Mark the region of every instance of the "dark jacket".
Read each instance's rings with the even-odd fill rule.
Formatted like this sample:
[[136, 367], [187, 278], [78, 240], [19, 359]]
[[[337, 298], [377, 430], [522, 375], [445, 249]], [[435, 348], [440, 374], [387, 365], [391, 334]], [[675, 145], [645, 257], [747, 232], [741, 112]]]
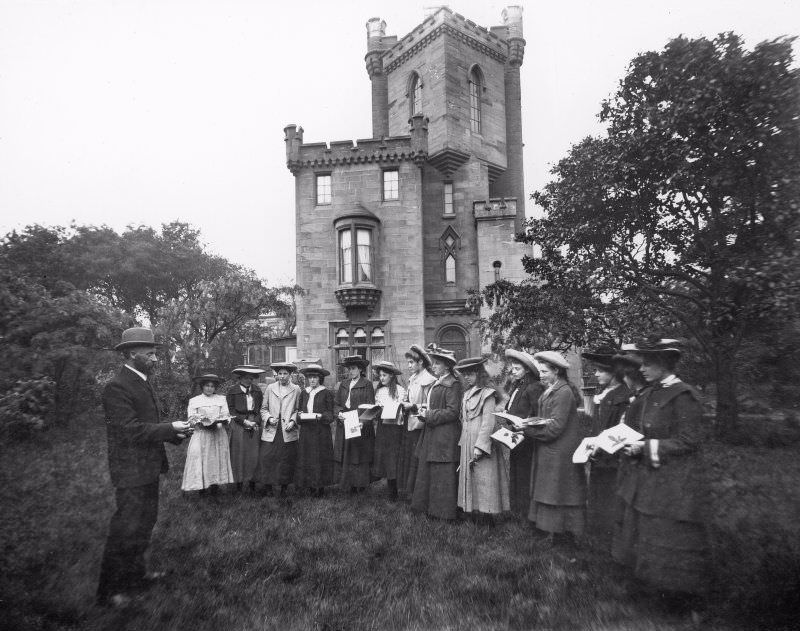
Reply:
[[127, 488], [145, 485], [157, 481], [160, 474], [168, 471], [168, 462], [164, 446], [165, 441], [179, 443], [177, 433], [170, 423], [162, 423], [159, 405], [152, 389], [142, 378], [127, 367], [123, 367], [110, 383], [104, 389], [102, 399], [107, 429], [109, 470], [112, 483], [116, 488]]
[[591, 436], [596, 436], [605, 430], [618, 424], [629, 405], [630, 401], [631, 393], [627, 386], [623, 383], [618, 385], [604, 397], [599, 404], [595, 408], [592, 420]]
[[249, 389], [253, 397], [253, 411], [248, 412], [246, 395], [238, 384], [231, 386], [226, 395], [229, 411], [233, 421], [242, 424], [243, 421], [248, 419], [248, 414], [254, 414], [257, 418], [248, 420], [253, 420], [260, 422], [260, 412], [263, 402], [263, 392], [254, 382]]
[[[538, 401], [544, 391], [544, 385], [539, 381], [534, 379], [529, 373], [524, 378], [515, 384], [515, 387], [518, 391], [506, 409], [508, 413], [524, 418], [528, 418], [532, 416], [536, 416], [538, 411]], [[512, 388], [511, 395], [515, 392]]]
[[417, 447], [417, 457], [426, 462], [459, 462], [460, 452], [458, 445], [461, 433], [460, 412], [462, 394], [462, 387], [459, 381], [452, 375], [447, 375], [439, 382], [434, 383], [430, 390], [429, 407], [426, 416], [423, 432]]
[[697, 452], [703, 438], [702, 409], [697, 392], [683, 381], [668, 386], [654, 385], [646, 390], [639, 405], [633, 409], [637, 418], [630, 418], [631, 426], [644, 434], [644, 452], [635, 467], [634, 483], [629, 483], [620, 490], [623, 499], [642, 513], [684, 521], [702, 521], [702, 483]]
[[552, 505], [582, 506], [585, 502], [585, 480], [583, 466], [572, 463], [572, 455], [582, 440], [580, 426], [578, 422], [576, 396], [568, 383], [562, 381], [550, 391], [545, 391], [539, 401], [538, 416], [554, 420], [546, 425], [526, 428], [523, 435], [534, 441], [532, 500]]
[[[341, 382], [336, 394], [334, 404], [334, 416], [336, 420], [336, 427], [334, 447], [334, 458], [336, 462], [343, 462], [345, 451], [345, 442], [347, 443], [348, 459], [349, 464], [358, 465], [372, 462], [374, 445], [374, 429], [372, 421], [363, 421], [362, 436], [345, 440], [343, 422], [338, 419], [338, 413], [356, 409], [362, 404], [374, 404], [374, 385], [362, 375], [350, 391], [350, 380], [346, 379]], [[350, 406], [345, 405], [350, 394]]]

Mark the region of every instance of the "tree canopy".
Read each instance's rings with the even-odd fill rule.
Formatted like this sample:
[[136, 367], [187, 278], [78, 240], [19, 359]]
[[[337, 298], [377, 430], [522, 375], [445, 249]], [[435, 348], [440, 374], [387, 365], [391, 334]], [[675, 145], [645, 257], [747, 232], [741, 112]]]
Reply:
[[[736, 361], [746, 339], [767, 324], [796, 316], [799, 277], [796, 263], [800, 233], [800, 85], [798, 71], [792, 68], [791, 39], [763, 42], [748, 52], [738, 36], [728, 33], [713, 39], [674, 38], [661, 52], [642, 53], [632, 61], [615, 94], [601, 105], [600, 120], [608, 124], [605, 137], [583, 139], [552, 170], [554, 179], [532, 197], [543, 209], [545, 217], [528, 221], [523, 239], [541, 245], [542, 257], [524, 260], [531, 279], [522, 285], [490, 288], [490, 296], [508, 297], [495, 320], [542, 332], [537, 305], [555, 305], [563, 317], [548, 320], [551, 336], [563, 344], [582, 343], [603, 337], [629, 338], [669, 327], [684, 333], [697, 346], [718, 389], [718, 419], [736, 421]], [[533, 316], [519, 308], [520, 292], [536, 299]]]

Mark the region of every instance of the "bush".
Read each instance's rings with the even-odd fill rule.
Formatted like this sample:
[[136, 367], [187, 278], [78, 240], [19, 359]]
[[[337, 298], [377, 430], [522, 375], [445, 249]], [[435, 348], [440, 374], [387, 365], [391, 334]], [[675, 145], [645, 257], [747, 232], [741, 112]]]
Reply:
[[28, 438], [34, 433], [44, 428], [47, 415], [52, 409], [54, 400], [55, 384], [53, 380], [43, 376], [18, 380], [0, 398], [0, 431], [12, 438]]
[[784, 448], [743, 447], [720, 443], [711, 443], [705, 454], [709, 481], [710, 501], [709, 531], [713, 569], [713, 592], [715, 604], [735, 615], [745, 615], [767, 628], [790, 624], [800, 616], [800, 523], [797, 512], [800, 505], [800, 489], [797, 484], [800, 474], [800, 463], [796, 449]]

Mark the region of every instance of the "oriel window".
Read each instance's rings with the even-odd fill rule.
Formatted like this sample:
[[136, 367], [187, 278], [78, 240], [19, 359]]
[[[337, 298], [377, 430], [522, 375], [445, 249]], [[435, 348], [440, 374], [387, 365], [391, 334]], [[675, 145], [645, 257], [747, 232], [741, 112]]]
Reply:
[[[373, 282], [372, 250], [372, 230], [365, 228], [354, 228], [350, 227], [339, 231], [339, 283], [350, 284], [356, 282]], [[353, 238], [355, 234], [355, 244]]]

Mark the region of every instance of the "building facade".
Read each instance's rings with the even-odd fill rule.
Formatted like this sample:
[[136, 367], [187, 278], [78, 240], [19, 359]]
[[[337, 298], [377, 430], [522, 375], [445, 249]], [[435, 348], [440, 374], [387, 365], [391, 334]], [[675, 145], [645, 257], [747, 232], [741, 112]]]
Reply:
[[442, 6], [402, 39], [386, 35], [386, 23], [376, 17], [367, 22], [366, 66], [372, 89], [372, 139], [305, 143], [303, 128], [291, 124], [285, 128], [287, 164], [296, 182], [297, 283], [307, 291], [298, 301], [297, 324], [298, 357], [319, 357], [330, 367], [344, 355], [357, 353], [371, 360], [400, 361], [410, 344], [435, 342], [462, 357], [481, 353], [481, 334], [474, 324], [479, 315], [468, 295], [499, 278], [521, 279], [524, 246], [513, 241], [525, 218], [522, 148], [520, 74], [524, 51], [521, 6], [504, 9], [500, 26], [485, 29]]

